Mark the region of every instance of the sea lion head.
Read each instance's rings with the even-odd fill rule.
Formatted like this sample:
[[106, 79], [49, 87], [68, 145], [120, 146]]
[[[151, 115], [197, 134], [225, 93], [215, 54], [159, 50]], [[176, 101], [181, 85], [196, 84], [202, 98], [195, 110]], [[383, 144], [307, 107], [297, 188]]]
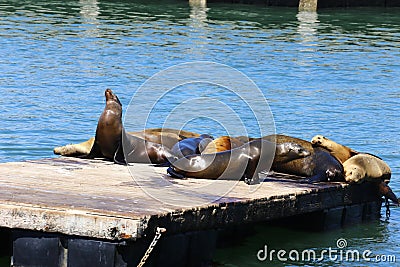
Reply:
[[324, 136], [320, 135], [317, 135], [312, 138], [311, 143], [314, 146], [318, 146], [323, 147], [329, 150], [332, 146], [331, 140]]
[[293, 160], [294, 159], [306, 157], [310, 155], [311, 153], [302, 146], [296, 143], [290, 142], [285, 142], [287, 143], [278, 144], [276, 150], [277, 157], [278, 156], [285, 156], [287, 161]]
[[111, 89], [107, 89], [105, 90], [105, 94], [106, 102], [107, 106], [111, 105], [117, 108], [122, 110], [122, 105], [119, 99], [116, 94], [113, 93]]
[[366, 174], [365, 170], [361, 167], [356, 165], [352, 165], [348, 166], [346, 165], [344, 166], [344, 170], [345, 178], [346, 182], [351, 183], [358, 183], [362, 181], [365, 178]]

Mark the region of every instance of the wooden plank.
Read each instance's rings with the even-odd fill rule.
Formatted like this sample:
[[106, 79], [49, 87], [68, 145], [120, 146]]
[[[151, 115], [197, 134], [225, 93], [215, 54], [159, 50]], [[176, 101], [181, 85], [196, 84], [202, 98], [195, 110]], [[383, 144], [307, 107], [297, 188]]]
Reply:
[[[3, 163], [0, 167], [0, 227], [18, 228], [114, 240], [139, 238], [146, 232], [152, 233], [157, 226], [166, 227], [169, 233], [207, 229], [223, 225], [275, 219], [353, 203], [352, 195], [357, 191], [356, 187], [340, 183], [301, 184], [282, 179], [275, 180], [271, 179], [251, 187], [240, 181], [196, 179], [174, 179], [166, 175], [166, 169], [143, 164], [134, 164], [128, 167], [105, 161], [61, 157], [34, 161]], [[378, 196], [372, 195], [370, 201], [376, 201]], [[369, 197], [363, 197], [362, 201], [367, 201]]]

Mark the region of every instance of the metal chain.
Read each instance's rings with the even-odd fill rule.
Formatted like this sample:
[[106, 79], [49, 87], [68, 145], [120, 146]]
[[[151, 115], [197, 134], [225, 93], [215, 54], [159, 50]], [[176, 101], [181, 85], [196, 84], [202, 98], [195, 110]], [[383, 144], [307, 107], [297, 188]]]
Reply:
[[150, 255], [156, 245], [162, 234], [162, 233], [166, 232], [166, 229], [164, 228], [157, 227], [155, 236], [145, 253], [140, 262], [137, 266], [138, 267], [142, 267], [146, 262], [146, 261]]
[[385, 198], [386, 202], [385, 200], [386, 214], [386, 221], [388, 221], [390, 217], [390, 206], [389, 199], [387, 198]]

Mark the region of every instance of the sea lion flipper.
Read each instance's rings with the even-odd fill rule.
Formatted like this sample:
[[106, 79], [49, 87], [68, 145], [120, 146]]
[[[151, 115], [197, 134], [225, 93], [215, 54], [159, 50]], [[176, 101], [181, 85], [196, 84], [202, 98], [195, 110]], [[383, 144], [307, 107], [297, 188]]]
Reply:
[[127, 163], [125, 159], [124, 152], [123, 154], [123, 149], [121, 143], [118, 146], [118, 147], [114, 155], [114, 159], [113, 157], [114, 163], [122, 165], [126, 165]]
[[100, 157], [102, 157], [102, 154], [100, 146], [95, 142], [94, 142], [92, 147], [89, 153], [90, 154], [78, 156], [80, 158], [88, 159], [92, 159]]
[[380, 182], [378, 186], [379, 188], [379, 193], [387, 199], [388, 199], [392, 200], [395, 204], [399, 205], [400, 203], [399, 198], [397, 198], [397, 197], [392, 190], [384, 181]]
[[177, 173], [171, 166], [167, 169], [167, 173], [172, 177], [178, 178], [180, 179], [184, 179], [185, 177], [184, 175]]

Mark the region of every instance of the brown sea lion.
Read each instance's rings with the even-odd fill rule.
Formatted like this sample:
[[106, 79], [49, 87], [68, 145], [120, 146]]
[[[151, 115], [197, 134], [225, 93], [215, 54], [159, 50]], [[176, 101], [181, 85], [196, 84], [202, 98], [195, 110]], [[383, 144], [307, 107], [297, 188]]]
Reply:
[[91, 158], [102, 157], [113, 160], [117, 163], [128, 163], [132, 162], [149, 163], [161, 163], [166, 162], [167, 157], [172, 157], [168, 149], [160, 144], [154, 143], [129, 134], [124, 129], [122, 123], [122, 105], [116, 95], [109, 89], [105, 90], [106, 105], [99, 119], [96, 130], [95, 140], [92, 148], [87, 158]]
[[115, 153], [120, 145], [123, 128], [122, 123], [122, 105], [120, 101], [116, 95], [110, 89], [106, 89], [105, 92], [106, 104], [104, 109], [98, 121], [96, 132], [95, 140], [92, 149], [87, 157], [90, 158], [100, 157], [104, 157], [108, 159], [114, 159]]
[[300, 145], [311, 154], [305, 157], [292, 160], [286, 162], [274, 161], [271, 170], [277, 172], [295, 175], [305, 177], [303, 181], [308, 182], [335, 181], [344, 181], [343, 168], [342, 164], [326, 150], [322, 148], [314, 148], [311, 143], [305, 140], [285, 135], [270, 135], [262, 138], [262, 139], [281, 144], [285, 142], [292, 142]]
[[[197, 137], [201, 135], [199, 134], [183, 130], [164, 128], [150, 128], [143, 131], [133, 132], [128, 132], [128, 134], [156, 143], [162, 144], [168, 148], [172, 148], [176, 143], [186, 138]], [[71, 144], [54, 148], [53, 152], [58, 155], [75, 157], [76, 156], [84, 156], [89, 154], [92, 148], [94, 141], [94, 136], [86, 141], [78, 144]]]
[[[389, 183], [391, 175], [390, 167], [379, 157], [375, 155], [367, 153], [362, 153], [354, 150], [346, 146], [337, 143], [321, 135], [318, 135], [312, 138], [311, 143], [315, 146], [319, 146], [326, 149], [334, 156], [343, 163], [345, 178], [348, 183], [359, 183], [365, 180], [375, 182], [378, 184], [378, 188], [381, 195], [389, 199], [398, 204], [398, 199], [393, 192], [387, 183]], [[344, 164], [348, 159], [353, 158], [346, 164]], [[370, 175], [372, 171], [372, 177]], [[353, 159], [356, 155], [357, 157]]]
[[[289, 158], [305, 156], [309, 154], [297, 144], [276, 144], [262, 139], [258, 139], [247, 143], [237, 148], [220, 152], [213, 154], [205, 154], [190, 156], [177, 160], [167, 171], [171, 176], [180, 178], [187, 177], [209, 179], [239, 179], [244, 178], [246, 183], [251, 184], [258, 182], [258, 174], [259, 172], [270, 168], [275, 153], [282, 157], [287, 157]], [[291, 147], [297, 147], [293, 149], [288, 149]], [[295, 151], [299, 152], [296, 155]]]
[[201, 152], [203, 154], [211, 154], [233, 149], [241, 146], [245, 143], [236, 138], [227, 136], [222, 136], [213, 140], [209, 143], [207, 145]]
[[53, 152], [57, 155], [68, 156], [74, 157], [79, 156], [84, 156], [89, 154], [91, 150], [94, 143], [95, 138], [93, 137], [89, 139], [88, 140], [78, 144], [71, 144], [59, 147], [54, 148]]
[[153, 128], [149, 129], [139, 132], [129, 132], [129, 134], [133, 135], [152, 142], [161, 144], [171, 149], [176, 143], [185, 139], [190, 138], [195, 138], [200, 136], [200, 134], [183, 130], [174, 129], [166, 128]]
[[364, 181], [367, 181], [376, 183], [379, 189], [379, 191], [384, 197], [392, 200], [395, 204], [400, 204], [399, 199], [393, 192], [387, 184], [391, 177], [391, 170], [389, 166], [382, 160], [373, 155], [365, 154], [360, 154], [350, 158], [344, 162], [343, 167], [344, 165], [345, 178], [348, 183], [360, 183]]
[[348, 159], [353, 156], [354, 156], [360, 153], [346, 146], [337, 143], [321, 135], [317, 135], [312, 138], [311, 143], [313, 146], [317, 146], [322, 147], [327, 150], [342, 163], [343, 163]]
[[167, 163], [169, 159], [174, 158], [169, 149], [161, 144], [156, 143], [148, 141], [144, 139], [131, 135], [124, 131], [123, 130], [122, 136], [122, 140], [120, 145], [115, 153], [114, 160], [115, 163], [123, 164], [130, 163], [149, 163], [158, 164]]
[[360, 183], [364, 181], [386, 180], [390, 180], [391, 176], [391, 170], [389, 166], [382, 160], [372, 155], [366, 154], [360, 154], [350, 158], [343, 163], [345, 174], [345, 178], [348, 183]]

